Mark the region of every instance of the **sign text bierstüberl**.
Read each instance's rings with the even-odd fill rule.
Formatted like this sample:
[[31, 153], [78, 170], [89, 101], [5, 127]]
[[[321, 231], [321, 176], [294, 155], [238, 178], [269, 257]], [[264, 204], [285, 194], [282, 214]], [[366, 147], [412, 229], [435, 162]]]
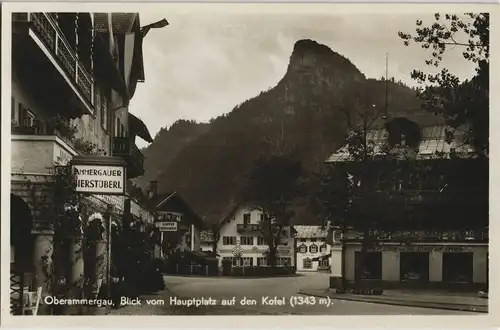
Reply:
[[124, 168], [119, 166], [82, 165], [73, 165], [74, 173], [76, 176], [76, 188], [77, 192], [107, 194], [124, 194]]

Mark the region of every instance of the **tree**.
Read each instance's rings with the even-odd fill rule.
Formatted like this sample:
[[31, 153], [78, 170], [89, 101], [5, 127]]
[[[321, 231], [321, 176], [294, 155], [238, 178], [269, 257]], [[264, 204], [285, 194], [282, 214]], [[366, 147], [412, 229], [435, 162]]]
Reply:
[[241, 191], [239, 204], [250, 209], [259, 210], [264, 214], [259, 224], [261, 232], [269, 248], [267, 253], [268, 263], [272, 266], [276, 266], [277, 248], [281, 242], [283, 232], [285, 227], [289, 227], [295, 212], [290, 211], [290, 207], [295, 200], [302, 195], [302, 185], [300, 181], [303, 174], [302, 164], [294, 160], [287, 156], [277, 156], [263, 157], [257, 160], [253, 167], [250, 171], [246, 183]]
[[446, 68], [442, 68], [438, 74], [432, 74], [417, 70], [412, 71], [412, 78], [422, 85], [417, 91], [419, 96], [424, 102], [424, 108], [434, 113], [442, 115], [448, 127], [447, 132], [448, 143], [452, 141], [457, 130], [464, 130], [463, 142], [472, 145], [479, 156], [488, 156], [489, 150], [489, 13], [470, 13], [462, 15], [448, 14], [442, 15], [437, 12], [434, 16], [435, 22], [431, 25], [426, 27], [421, 19], [416, 22], [416, 34], [400, 32], [398, 34], [406, 46], [413, 42], [421, 45], [421, 47], [432, 51], [431, 57], [424, 62], [431, 67], [439, 67], [446, 52], [451, 48], [459, 47], [463, 48], [463, 58], [476, 64], [476, 75], [471, 79], [461, 82], [459, 78]]
[[218, 219], [212, 219], [208, 220], [207, 218], [207, 214], [206, 213], [204, 218], [207, 228], [208, 226], [208, 231], [203, 233], [206, 237], [205, 240], [209, 242], [212, 246], [212, 252], [214, 256], [217, 256], [217, 246], [220, 239], [220, 231], [222, 226], [222, 222]]

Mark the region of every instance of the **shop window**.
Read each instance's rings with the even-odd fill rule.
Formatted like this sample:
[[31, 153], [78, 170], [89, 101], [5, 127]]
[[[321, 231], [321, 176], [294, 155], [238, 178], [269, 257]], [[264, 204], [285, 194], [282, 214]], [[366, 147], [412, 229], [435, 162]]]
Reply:
[[299, 247], [299, 253], [307, 253], [308, 249], [306, 245], [305, 244], [301, 244]]
[[307, 258], [303, 259], [303, 269], [312, 269], [312, 259], [310, 258]]
[[312, 253], [317, 253], [318, 251], [318, 246], [314, 244], [313, 244], [309, 246], [309, 252]]
[[356, 250], [355, 255], [355, 277], [362, 279], [382, 279], [382, 252], [366, 252], [364, 255], [365, 259], [363, 263], [362, 258], [362, 252]]
[[473, 252], [461, 253], [444, 252], [443, 255], [443, 282], [466, 283], [472, 283], [473, 279]]
[[429, 278], [429, 252], [400, 252], [400, 281], [417, 281], [428, 282]]

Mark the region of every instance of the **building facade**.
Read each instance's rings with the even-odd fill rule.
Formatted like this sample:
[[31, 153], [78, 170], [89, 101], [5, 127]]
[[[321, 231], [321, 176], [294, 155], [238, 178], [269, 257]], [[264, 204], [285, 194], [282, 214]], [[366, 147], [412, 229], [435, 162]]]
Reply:
[[[234, 266], [267, 266], [267, 259], [265, 255], [269, 248], [265, 240], [260, 231], [259, 223], [261, 220], [262, 212], [255, 210], [251, 210], [241, 207], [237, 207], [225, 218], [220, 230], [220, 238], [217, 244], [217, 253], [219, 256], [219, 265], [222, 265], [222, 260], [230, 260]], [[296, 266], [297, 260], [295, 238], [295, 229], [291, 226], [283, 228], [281, 242], [278, 248], [277, 266]], [[205, 244], [203, 248], [204, 251], [212, 251], [212, 247]]]
[[455, 135], [455, 139], [450, 143], [446, 142], [446, 127], [436, 116], [418, 113], [389, 118], [383, 127], [371, 130], [367, 137], [375, 144], [374, 155], [368, 162], [363, 163], [353, 160], [345, 147], [340, 149], [329, 158], [328, 162], [347, 175], [363, 170], [364, 176], [358, 176], [357, 187], [365, 186], [363, 198], [352, 197], [351, 223], [357, 224], [359, 232], [350, 231], [344, 238], [343, 271], [337, 272], [332, 271], [331, 287], [339, 287], [341, 277], [349, 283], [373, 282], [377, 287], [462, 288], [475, 288], [488, 286], [488, 230], [489, 226], [488, 211], [488, 159], [475, 157], [472, 148], [460, 140], [460, 129]]
[[[59, 170], [68, 166], [71, 160], [78, 156], [87, 156], [109, 158], [113, 156], [123, 159], [126, 178], [130, 179], [143, 174], [143, 156], [135, 144], [135, 137], [139, 136], [149, 142], [153, 141], [141, 120], [129, 113], [128, 106], [138, 82], [143, 80], [142, 42], [130, 42], [142, 38], [139, 15], [135, 13], [112, 14], [76, 13], [13, 13], [12, 35], [11, 158], [11, 277], [11, 288], [42, 288], [44, 294], [53, 290], [65, 270], [58, 272], [56, 264], [66, 264], [77, 277], [93, 267], [96, 276], [87, 274], [99, 283], [108, 282], [111, 270], [108, 258], [112, 224], [123, 226], [123, 219], [146, 226], [153, 224], [154, 215], [150, 210], [128, 196], [125, 185], [123, 195], [88, 194], [79, 196], [77, 205], [64, 205], [64, 213], [54, 213], [55, 207], [71, 197], [56, 195]], [[98, 266], [84, 267], [84, 261], [73, 264], [66, 263], [54, 246], [54, 235], [58, 236], [59, 224], [53, 219], [75, 213], [77, 227], [65, 232], [79, 245], [83, 239], [79, 233], [87, 233], [95, 219], [100, 220], [101, 232], [96, 239], [97, 253], [106, 261]], [[19, 313], [19, 307], [12, 306], [14, 313]], [[75, 248], [74, 253], [84, 253]]]
[[[157, 181], [151, 181], [149, 191], [151, 205], [155, 210], [156, 215], [155, 222], [157, 228], [155, 233], [158, 237], [157, 241], [160, 243], [155, 249], [155, 256], [166, 259], [175, 252], [197, 253], [201, 251], [201, 244], [200, 233], [204, 228], [204, 224], [201, 218], [179, 194], [175, 192], [158, 193]], [[161, 224], [168, 224], [170, 229], [162, 229]]]
[[[297, 271], [323, 271], [330, 272], [332, 268], [338, 272], [340, 265], [339, 261], [341, 257], [340, 233], [337, 229], [331, 232], [327, 229], [320, 226], [308, 225], [295, 225], [294, 227], [297, 232], [296, 237], [297, 265]], [[328, 243], [328, 234], [333, 235], [333, 242]]]

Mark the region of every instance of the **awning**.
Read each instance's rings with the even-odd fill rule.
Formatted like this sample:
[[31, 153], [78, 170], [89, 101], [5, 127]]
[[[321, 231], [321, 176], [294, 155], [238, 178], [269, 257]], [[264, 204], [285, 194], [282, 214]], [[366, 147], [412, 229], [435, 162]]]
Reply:
[[330, 258], [331, 257], [331, 253], [324, 255], [318, 257], [312, 258], [312, 261], [318, 261]]
[[154, 141], [153, 140], [147, 127], [142, 120], [130, 113], [128, 118], [129, 122], [129, 131], [132, 136], [138, 136], [148, 143], [152, 143]]

